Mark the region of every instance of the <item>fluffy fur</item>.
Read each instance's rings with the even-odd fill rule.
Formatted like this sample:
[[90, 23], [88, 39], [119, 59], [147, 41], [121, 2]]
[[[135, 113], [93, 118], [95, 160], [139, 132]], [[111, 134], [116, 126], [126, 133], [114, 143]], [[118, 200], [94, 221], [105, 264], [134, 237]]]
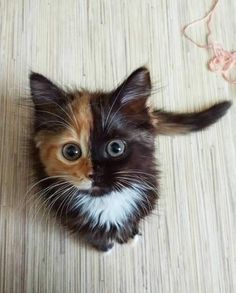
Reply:
[[126, 223], [129, 218], [137, 211], [138, 213], [138, 203], [143, 201], [142, 189], [143, 191], [142, 185], [133, 184], [133, 188], [124, 188], [120, 191], [113, 191], [105, 195], [97, 197], [95, 196], [93, 197], [88, 194], [84, 195], [79, 195], [77, 199], [74, 207], [75, 209], [79, 208], [81, 211], [81, 215], [86, 215], [85, 218], [87, 221], [91, 223], [91, 226], [96, 226], [98, 222], [101, 227], [106, 227], [107, 232], [112, 225], [119, 229], [123, 227]]
[[[72, 231], [80, 235], [99, 250], [106, 251], [112, 248], [114, 241], [125, 243], [139, 233], [138, 228], [140, 220], [148, 215], [155, 207], [158, 197], [158, 172], [156, 164], [154, 142], [156, 135], [161, 134], [181, 134], [202, 129], [212, 124], [225, 114], [231, 103], [226, 101], [215, 105], [208, 109], [194, 113], [172, 113], [159, 110], [153, 111], [147, 107], [147, 100], [151, 93], [151, 84], [149, 72], [146, 68], [142, 67], [133, 72], [121, 85], [111, 92], [65, 91], [40, 74], [31, 73], [30, 78], [31, 93], [35, 108], [35, 118], [34, 122], [35, 138], [34, 159], [36, 172], [44, 199], [55, 212], [57, 217], [61, 219], [62, 223]], [[63, 147], [70, 143], [76, 144], [80, 148], [81, 156], [75, 160], [68, 160], [63, 154]], [[124, 143], [124, 153], [118, 157], [111, 157], [107, 150], [108, 144], [116, 139]]]

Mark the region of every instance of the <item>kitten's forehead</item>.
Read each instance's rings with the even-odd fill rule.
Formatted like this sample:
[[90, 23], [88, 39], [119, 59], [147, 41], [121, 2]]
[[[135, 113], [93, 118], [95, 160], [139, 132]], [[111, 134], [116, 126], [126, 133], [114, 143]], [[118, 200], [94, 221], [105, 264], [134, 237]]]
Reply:
[[77, 92], [79, 93], [75, 93], [74, 98], [71, 104], [68, 105], [69, 109], [71, 113], [71, 118], [74, 128], [79, 132], [83, 131], [84, 132], [89, 136], [91, 128], [92, 128], [93, 124], [93, 116], [91, 110], [91, 103], [90, 105], [91, 96], [87, 93], [81, 93]]
[[[80, 143], [84, 144], [84, 148], [88, 148], [87, 144], [89, 140], [91, 131], [93, 127], [93, 116], [91, 110], [90, 101], [90, 97], [87, 93], [82, 94], [78, 92], [73, 94], [73, 101], [67, 104], [65, 108], [58, 106], [61, 110], [60, 114], [52, 114], [53, 119], [58, 120], [58, 124], [55, 124], [54, 128], [49, 130], [45, 129], [39, 131], [36, 135], [35, 139], [37, 144], [39, 144], [42, 142], [49, 143], [58, 143], [63, 144], [69, 141], [75, 141], [79, 140]], [[59, 126], [58, 131], [56, 126]]]
[[93, 117], [93, 123], [96, 130], [96, 134], [100, 136], [104, 136], [111, 134], [113, 130], [118, 131], [121, 127], [124, 131], [124, 125], [128, 126], [128, 120], [125, 116], [123, 110], [125, 109], [125, 105], [121, 105], [120, 101], [117, 99], [117, 95], [114, 91], [109, 93], [103, 93], [91, 94], [91, 110]]

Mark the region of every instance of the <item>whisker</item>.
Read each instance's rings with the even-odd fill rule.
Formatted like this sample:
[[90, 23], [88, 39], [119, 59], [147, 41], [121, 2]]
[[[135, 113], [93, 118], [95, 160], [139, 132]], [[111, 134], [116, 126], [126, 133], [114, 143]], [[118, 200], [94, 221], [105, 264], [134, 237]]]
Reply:
[[68, 212], [68, 210], [71, 205], [72, 201], [77, 197], [77, 192], [78, 190], [75, 186], [75, 191], [73, 196], [71, 196], [70, 200], [68, 202], [66, 210], [66, 215]]
[[[42, 203], [41, 205], [36, 213], [36, 215], [37, 215], [42, 206], [47, 203], [50, 199], [50, 197], [54, 195], [55, 193], [56, 195], [57, 190], [51, 195], [48, 197], [47, 196], [48, 192], [49, 192], [54, 189], [59, 187], [63, 187], [65, 184], [67, 187], [67, 183], [65, 182], [58, 182], [60, 183], [53, 184], [42, 190], [40, 190], [36, 193], [37, 194], [35, 195], [40, 194], [40, 199], [42, 199], [44, 200], [40, 202]], [[59, 191], [61, 190], [60, 188]]]
[[[140, 195], [140, 199], [142, 203], [142, 205], [141, 205], [143, 209], [144, 209], [146, 214], [148, 214], [148, 210], [149, 211], [152, 210], [152, 206], [147, 195], [142, 191], [144, 191], [139, 185], [135, 186], [132, 185], [130, 188], [131, 188], [135, 191]], [[130, 182], [123, 179], [123, 183], [128, 183]], [[147, 203], [148, 205], [149, 210], [146, 207]], [[123, 185], [122, 182], [121, 184]], [[145, 202], [144, 200], [145, 198]]]
[[[126, 180], [130, 183], [134, 183], [134, 182], [140, 185], [140, 181], [141, 181], [142, 185], [148, 188], [149, 189], [150, 189], [157, 192], [157, 187], [151, 183], [146, 180], [143, 179], [145, 178], [141, 178], [139, 177], [137, 178], [130, 175], [123, 176], [119, 177], [118, 175], [117, 179], [121, 179], [121, 180], [125, 179]], [[141, 179], [139, 180], [137, 179]]]
[[114, 173], [117, 174], [128, 174], [133, 175], [134, 173], [137, 174], [146, 175], [144, 176], [156, 178], [158, 177], [152, 174], [141, 171], [137, 169], [130, 169], [128, 170], [118, 171]]
[[45, 194], [52, 189], [63, 184], [64, 184], [66, 183], [62, 181], [61, 183], [60, 181], [53, 184], [42, 190], [37, 191], [39, 192], [34, 193], [28, 198], [26, 198], [26, 202], [25, 200], [24, 204], [26, 207], [31, 200], [33, 196], [34, 197], [33, 200], [35, 200], [31, 203], [33, 204], [35, 203], [33, 202], [39, 198], [38, 196], [40, 193], [40, 198], [44, 197], [43, 196], [43, 194]]
[[60, 116], [55, 113], [43, 110], [37, 110], [37, 112], [44, 113], [54, 116], [65, 122], [68, 126], [73, 128], [73, 127], [70, 123]]
[[107, 123], [107, 122], [110, 117], [111, 112], [116, 103], [118, 98], [120, 94], [127, 82], [127, 79], [123, 84], [120, 89], [116, 95], [112, 104], [109, 111], [105, 121], [105, 127]]
[[25, 199], [29, 193], [30, 192], [31, 192], [33, 188], [34, 188], [41, 183], [47, 180], [54, 179], [66, 179], [67, 176], [65, 175], [53, 175], [55, 176], [51, 176], [45, 177], [35, 183], [27, 190], [25, 195], [24, 198]]
[[66, 110], [62, 107], [55, 101], [49, 101], [56, 104], [66, 115], [72, 123], [73, 125], [73, 121], [75, 123], [77, 123], [77, 120], [75, 118], [70, 102], [65, 106], [68, 106], [70, 107], [71, 114], [70, 112], [71, 115], [72, 113], [74, 120], [72, 118]]
[[[48, 206], [46, 205], [50, 200], [52, 198], [58, 193], [65, 189], [66, 187], [66, 185], [63, 189], [63, 186], [61, 189], [61, 187], [48, 197], [47, 198], [42, 200], [40, 203], [41, 203], [39, 207], [37, 205], [35, 208], [37, 207], [38, 208], [36, 212], [37, 213], [34, 213], [33, 221], [35, 219], [39, 212], [42, 208], [43, 207], [48, 208]], [[43, 193], [42, 192], [41, 199], [47, 195], [48, 190], [47, 192]], [[50, 190], [54, 188], [56, 188], [60, 186], [59, 184], [54, 186], [50, 189]], [[66, 182], [63, 184], [67, 185]], [[46, 214], [44, 213], [42, 217]]]
[[49, 123], [54, 123], [55, 126], [62, 126], [70, 131], [72, 130], [72, 127], [67, 124], [66, 124], [62, 121], [50, 120], [48, 120], [40, 124], [40, 126], [47, 125]]
[[73, 119], [76, 125], [77, 129], [79, 129], [78, 121], [77, 120], [75, 116], [74, 112], [72, 108], [71, 103], [69, 103], [68, 106], [70, 109], [71, 114], [73, 115]]
[[105, 128], [105, 115], [104, 108], [101, 102], [101, 99], [99, 100], [101, 112], [102, 126], [103, 131]]
[[[48, 219], [48, 217], [49, 217], [54, 205], [58, 200], [64, 196], [64, 194], [68, 192], [71, 188], [70, 186], [68, 189], [68, 183], [66, 187], [65, 185], [65, 188], [61, 189], [58, 190], [48, 197], [44, 203], [47, 207], [48, 211], [48, 212], [46, 216], [46, 219]], [[45, 216], [45, 213], [42, 215]], [[53, 200], [53, 198], [54, 198], [56, 199]], [[50, 204], [47, 203], [50, 202]], [[57, 195], [58, 193], [58, 197]], [[52, 202], [51, 200], [52, 199]]]
[[65, 197], [64, 201], [63, 199], [62, 201], [56, 212], [55, 217], [57, 218], [58, 213], [60, 210], [60, 214], [59, 218], [63, 217], [62, 216], [62, 214], [65, 204], [66, 204], [68, 199], [71, 199], [72, 196], [72, 199], [75, 192], [74, 190], [74, 186], [71, 186], [66, 192], [68, 193]]

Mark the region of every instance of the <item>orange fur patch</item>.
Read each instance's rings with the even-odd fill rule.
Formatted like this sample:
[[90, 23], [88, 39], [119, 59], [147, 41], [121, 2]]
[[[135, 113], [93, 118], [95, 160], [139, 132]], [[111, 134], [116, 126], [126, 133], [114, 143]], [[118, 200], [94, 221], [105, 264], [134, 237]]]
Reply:
[[[68, 115], [66, 118], [68, 121], [68, 127], [62, 132], [58, 134], [53, 134], [50, 132], [43, 131], [39, 132], [35, 139], [36, 145], [39, 149], [40, 154], [40, 158], [45, 168], [46, 173], [50, 176], [64, 176], [69, 181], [82, 188], [83, 184], [85, 189], [91, 183], [89, 176], [92, 172], [92, 166], [89, 147], [89, 142], [92, 125], [92, 115], [90, 105], [90, 98], [88, 94], [82, 94], [77, 93], [72, 103], [68, 107], [67, 111]], [[79, 144], [83, 155], [76, 161], [69, 161], [64, 158], [62, 154], [62, 147], [68, 143], [74, 143]]]

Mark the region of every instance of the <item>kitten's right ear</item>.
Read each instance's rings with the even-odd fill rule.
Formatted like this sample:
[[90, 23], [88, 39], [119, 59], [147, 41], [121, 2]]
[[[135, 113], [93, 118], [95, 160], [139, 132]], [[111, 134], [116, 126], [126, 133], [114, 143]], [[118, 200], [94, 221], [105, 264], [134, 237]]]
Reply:
[[40, 74], [32, 72], [31, 72], [29, 77], [30, 81], [30, 85], [31, 93], [33, 101], [36, 106], [41, 106], [50, 104], [54, 102], [59, 103], [63, 102], [63, 99], [65, 102], [65, 95], [64, 91], [44, 76]]
[[125, 107], [120, 107], [120, 111], [125, 111], [132, 114], [137, 113], [142, 113], [143, 110], [146, 109], [146, 102], [151, 93], [151, 83], [149, 70], [145, 67], [141, 67], [132, 72], [131, 75], [115, 90], [114, 95], [116, 101]]

